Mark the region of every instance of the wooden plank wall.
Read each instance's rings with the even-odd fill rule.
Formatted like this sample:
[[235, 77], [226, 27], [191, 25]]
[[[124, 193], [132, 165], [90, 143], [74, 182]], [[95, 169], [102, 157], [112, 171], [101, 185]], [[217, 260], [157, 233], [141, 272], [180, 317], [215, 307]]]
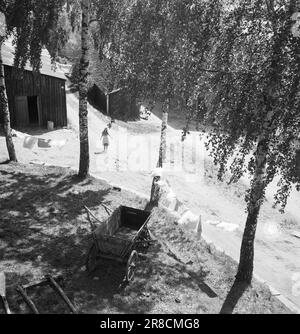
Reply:
[[109, 94], [109, 113], [112, 118], [120, 119], [125, 121], [136, 120], [139, 118], [139, 108], [136, 102], [136, 99], [131, 97], [126, 91], [126, 89], [113, 92]]
[[41, 127], [47, 127], [47, 121], [53, 121], [55, 127], [67, 126], [67, 109], [66, 102], [65, 81], [61, 79], [44, 75], [39, 75], [29, 71], [24, 71], [21, 76], [16, 76], [13, 68], [9, 66], [5, 66], [5, 73], [6, 87], [11, 117], [12, 126], [16, 126], [15, 99], [16, 96], [40, 96]]
[[101, 89], [94, 84], [88, 91], [88, 99], [90, 104], [94, 107], [99, 110], [103, 113], [106, 114], [107, 112], [107, 98], [105, 94], [105, 93], [102, 92]]

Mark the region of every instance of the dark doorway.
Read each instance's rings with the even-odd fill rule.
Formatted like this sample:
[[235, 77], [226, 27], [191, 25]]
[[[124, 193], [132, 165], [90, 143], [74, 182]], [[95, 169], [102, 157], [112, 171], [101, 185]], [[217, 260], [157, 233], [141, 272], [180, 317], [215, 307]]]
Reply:
[[29, 123], [32, 125], [38, 125], [39, 123], [39, 119], [38, 104], [38, 100], [37, 96], [29, 96], [27, 97], [28, 105], [28, 109]]

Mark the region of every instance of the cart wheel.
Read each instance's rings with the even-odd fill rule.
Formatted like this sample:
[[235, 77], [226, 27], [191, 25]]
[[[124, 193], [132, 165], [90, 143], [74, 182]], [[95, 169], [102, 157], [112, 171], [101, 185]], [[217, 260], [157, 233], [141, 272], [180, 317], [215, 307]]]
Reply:
[[141, 234], [142, 235], [140, 235], [142, 240], [146, 240], [144, 241], [150, 240], [150, 238], [149, 233], [147, 229], [144, 229]]
[[150, 245], [151, 237], [147, 228], [141, 233], [140, 242], [141, 240], [141, 247], [145, 249], [149, 247]]
[[90, 249], [87, 256], [86, 263], [86, 269], [88, 273], [90, 273], [94, 271], [96, 269], [97, 265], [97, 260], [98, 250], [95, 244], [94, 242]]
[[131, 282], [133, 280], [135, 273], [136, 265], [138, 257], [138, 255], [137, 251], [133, 250], [127, 262], [126, 271], [126, 278], [127, 282]]
[[146, 237], [146, 239], [149, 241], [151, 241], [151, 236], [149, 231], [147, 227], [145, 231]]

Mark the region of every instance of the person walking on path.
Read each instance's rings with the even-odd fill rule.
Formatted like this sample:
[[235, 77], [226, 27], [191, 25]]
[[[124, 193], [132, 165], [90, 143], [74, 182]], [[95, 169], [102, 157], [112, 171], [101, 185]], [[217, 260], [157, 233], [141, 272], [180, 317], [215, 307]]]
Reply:
[[111, 139], [111, 135], [110, 137], [108, 130], [108, 127], [107, 127], [103, 130], [100, 140], [102, 139], [102, 143], [104, 148], [104, 152], [107, 152], [109, 144], [110, 144], [110, 141], [109, 136]]

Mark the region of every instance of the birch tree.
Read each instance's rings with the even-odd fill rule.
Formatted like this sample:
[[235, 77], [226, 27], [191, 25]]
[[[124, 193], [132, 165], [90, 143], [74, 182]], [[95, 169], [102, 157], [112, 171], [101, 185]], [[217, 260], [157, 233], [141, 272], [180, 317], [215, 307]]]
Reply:
[[165, 161], [168, 119], [168, 114], [171, 100], [174, 95], [174, 85], [173, 58], [172, 49], [175, 37], [174, 32], [171, 26], [172, 18], [172, 14], [170, 10], [170, 1], [166, 0], [162, 1], [154, 0], [156, 1], [137, 1], [132, 4], [122, 27], [125, 42], [121, 54], [123, 62], [125, 62], [125, 81], [133, 93], [153, 105], [160, 102], [162, 106], [162, 117], [161, 136], [158, 158], [158, 166], [161, 167]]
[[[163, 167], [166, 157], [168, 115], [171, 102], [174, 97], [176, 84], [178, 86], [177, 73], [175, 67], [174, 59], [176, 51], [174, 47], [178, 47], [178, 35], [183, 26], [188, 23], [188, 14], [183, 21], [178, 20], [182, 8], [189, 13], [189, 5], [194, 2], [192, 0], [186, 1], [180, 9], [180, 1], [163, 0], [145, 1], [139, 0], [137, 1], [126, 1], [124, 5], [117, 7], [118, 13], [116, 23], [111, 25], [108, 33], [104, 31], [104, 35], [109, 36], [107, 43], [112, 54], [116, 55], [115, 59], [118, 63], [119, 71], [122, 75], [121, 85], [126, 86], [129, 92], [140, 100], [153, 106], [160, 103], [162, 111], [162, 120], [157, 167]], [[107, 23], [105, 27], [109, 26]]]
[[[104, 50], [104, 45], [108, 38], [108, 33], [113, 31], [108, 27], [113, 25], [116, 18], [110, 15], [113, 11], [111, 10], [117, 2], [105, 0], [80, 0], [81, 12], [81, 56], [79, 70], [80, 74], [79, 87], [79, 118], [80, 140], [80, 159], [78, 176], [84, 179], [89, 173], [90, 158], [89, 153], [88, 115], [87, 102], [89, 68], [90, 56], [89, 54], [90, 42], [94, 43], [93, 48], [98, 48], [100, 60], [103, 56]], [[78, 9], [78, 0], [73, 1], [73, 13]], [[90, 27], [93, 22], [96, 26], [91, 29]], [[108, 26], [104, 32], [103, 30], [106, 24]], [[110, 38], [112, 38], [112, 34], [109, 34]]]
[[[23, 69], [27, 62], [30, 61], [34, 71], [38, 72], [41, 64], [41, 54], [43, 46], [47, 46], [50, 53], [54, 60], [57, 52], [57, 45], [60, 40], [60, 35], [64, 33], [59, 25], [59, 18], [62, 12], [66, 11], [70, 13], [72, 20], [71, 25], [76, 26], [79, 5], [81, 5], [81, 15], [82, 19], [81, 26], [81, 50], [80, 73], [79, 98], [80, 155], [79, 176], [84, 177], [88, 176], [89, 166], [89, 151], [88, 132], [87, 109], [87, 87], [88, 65], [89, 16], [90, 4], [90, 0], [83, 0], [79, 2], [75, 0], [66, 1], [62, 0], [49, 0], [45, 1], [27, 0], [21, 0], [15, 1], [11, 0], [1, 1], [1, 9], [7, 18], [8, 24], [8, 34], [13, 34], [14, 41], [16, 46], [15, 59], [15, 67]], [[1, 77], [1, 110], [5, 116], [5, 131], [7, 144], [10, 160], [16, 160], [11, 134], [10, 125], [9, 114], [7, 106], [7, 100], [5, 97], [5, 88], [2, 74]], [[64, 43], [68, 40], [64, 35]]]
[[17, 162], [17, 158], [12, 138], [12, 135], [10, 123], [10, 116], [6, 91], [5, 80], [5, 76], [3, 63], [2, 58], [2, 46], [5, 39], [6, 31], [6, 18], [3, 12], [0, 12], [0, 115], [3, 115], [4, 127], [4, 131], [9, 158], [10, 161]]
[[[16, 44], [15, 53], [14, 64], [16, 68], [23, 69], [28, 61], [30, 62], [34, 71], [38, 72], [41, 65], [41, 54], [43, 46], [48, 44], [51, 39], [51, 33], [54, 31], [58, 21], [59, 14], [65, 1], [61, 0], [50, 0], [46, 1], [26, 0], [0, 0], [1, 29], [0, 44], [1, 49], [5, 40], [9, 35], [13, 35], [15, 46]], [[0, 59], [0, 112], [3, 116], [4, 122], [4, 130], [9, 158], [10, 161], [17, 161], [16, 155], [11, 133], [10, 116], [7, 99], [3, 65], [1, 57]], [[50, 49], [50, 53], [54, 59], [55, 51]]]
[[[247, 208], [247, 218], [241, 247], [237, 281], [250, 283], [253, 275], [254, 243], [259, 213], [265, 197], [266, 188], [276, 175], [280, 176], [279, 188], [274, 201], [283, 211], [293, 184], [300, 190], [300, 177], [296, 169], [296, 154], [295, 143], [299, 134], [300, 116], [299, 110], [300, 66], [299, 55], [300, 45], [299, 41], [292, 32], [293, 22], [293, 15], [297, 10], [297, 0], [286, 1], [280, 0], [260, 1], [246, 0], [237, 4], [232, 1], [232, 6], [222, 9], [222, 28], [206, 60], [206, 69], [210, 69], [199, 76], [199, 81], [206, 86], [206, 91], [197, 86], [198, 94], [209, 95], [211, 103], [207, 111], [203, 113], [202, 122], [209, 124], [214, 123], [215, 129], [210, 135], [207, 146], [210, 150], [216, 164], [220, 165], [219, 174], [220, 180], [227, 171], [232, 174], [231, 182], [238, 181], [246, 172], [252, 175], [251, 186], [246, 196]], [[233, 157], [233, 163], [228, 164], [229, 157]]]
[[82, 21], [81, 24], [81, 48], [80, 71], [79, 94], [79, 120], [80, 142], [80, 158], [79, 171], [78, 175], [83, 178], [87, 176], [89, 172], [89, 164], [90, 163], [89, 152], [88, 122], [87, 96], [88, 92], [88, 79], [89, 57], [89, 52], [88, 54], [89, 46], [89, 20], [90, 0], [81, 0]]

